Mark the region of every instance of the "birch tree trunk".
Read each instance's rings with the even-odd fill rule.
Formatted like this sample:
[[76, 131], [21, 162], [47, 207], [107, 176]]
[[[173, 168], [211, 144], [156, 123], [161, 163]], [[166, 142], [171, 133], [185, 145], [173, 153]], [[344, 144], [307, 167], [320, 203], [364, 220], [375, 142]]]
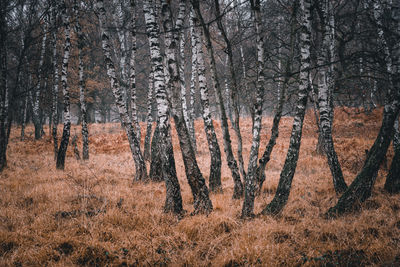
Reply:
[[[385, 48], [386, 41], [383, 32], [380, 35], [379, 31], [383, 29], [378, 24], [378, 35], [382, 38], [380, 41], [384, 51], [385, 55], [386, 70], [390, 80], [390, 82], [393, 86], [389, 91], [386, 98], [386, 103], [384, 107], [382, 123], [380, 130], [376, 139], [367, 156], [367, 158], [362, 169], [348, 188], [340, 198], [335, 206], [330, 208], [325, 216], [330, 217], [336, 217], [352, 210], [357, 203], [363, 202], [370, 197], [375, 180], [380, 166], [387, 152], [393, 132], [393, 126], [395, 121], [398, 117], [400, 105], [399, 103], [400, 95], [398, 88], [400, 87], [400, 46], [399, 42], [395, 43], [391, 50]], [[391, 18], [395, 25], [395, 30], [400, 31], [400, 3], [394, 2], [392, 6]], [[380, 7], [378, 1], [373, 7], [379, 11]], [[394, 163], [398, 165], [398, 157]], [[396, 165], [390, 167], [397, 168]], [[394, 168], [392, 171], [396, 171]]]
[[[198, 79], [200, 94], [204, 127], [206, 135], [211, 158], [209, 182], [210, 191], [214, 192], [222, 189], [221, 184], [221, 154], [220, 149], [215, 132], [211, 115], [209, 104], [209, 95], [208, 88], [206, 82], [205, 70], [204, 57], [201, 40], [202, 40], [202, 31], [198, 31], [200, 30], [196, 28], [192, 32], [193, 37], [192, 40], [192, 46], [196, 46], [196, 52], [197, 50], [196, 59], [197, 65]], [[190, 13], [192, 14], [191, 19], [195, 28], [198, 24], [198, 13], [194, 14], [194, 10]]]
[[131, 49], [130, 66], [130, 79], [131, 111], [131, 118], [136, 130], [136, 135], [140, 143], [141, 137], [141, 131], [138, 118], [137, 111], [137, 106], [136, 83], [136, 72], [135, 68], [136, 52], [136, 5], [134, 0], [131, 0], [130, 4], [132, 20], [131, 18], [131, 37], [132, 45]]
[[103, 0], [97, 0], [97, 11], [99, 18], [99, 22], [101, 30], [102, 45], [103, 51], [105, 57], [105, 61], [107, 69], [107, 74], [110, 79], [111, 86], [118, 110], [122, 124], [127, 134], [128, 139], [133, 158], [135, 162], [135, 167], [136, 171], [135, 180], [147, 180], [147, 174], [146, 167], [140, 148], [140, 144], [136, 137], [135, 131], [127, 111], [121, 90], [118, 81], [116, 77], [115, 68], [111, 56], [110, 37], [109, 33], [106, 29], [105, 25], [106, 15]]
[[149, 40], [151, 61], [154, 74], [154, 86], [155, 88], [158, 114], [159, 140], [158, 147], [161, 154], [161, 164], [158, 169], [162, 169], [164, 178], [166, 185], [166, 199], [164, 209], [165, 212], [172, 212], [176, 214], [181, 214], [183, 210], [182, 205], [182, 201], [179, 182], [176, 173], [171, 140], [169, 114], [168, 98], [165, 83], [163, 60], [160, 51], [159, 37], [160, 37], [158, 25], [156, 19], [154, 8], [151, 0], [146, 0], [143, 4], [147, 34]]
[[58, 150], [57, 127], [59, 122], [58, 117], [59, 119], [58, 108], [58, 97], [59, 75], [58, 71], [57, 48], [57, 32], [56, 21], [59, 10], [58, 11], [58, 6], [55, 1], [52, 4], [52, 19], [51, 24], [54, 28], [52, 32], [52, 43], [53, 53], [52, 57], [53, 69], [53, 79], [52, 102], [52, 111], [53, 117], [52, 130], [52, 134], [54, 150], [54, 160], [57, 160]]
[[152, 114], [153, 96], [154, 87], [153, 80], [153, 72], [151, 69], [150, 72], [148, 81], [148, 85], [147, 106], [147, 114], [146, 119], [147, 123], [146, 128], [146, 133], [144, 143], [144, 159], [148, 161], [150, 160], [150, 147], [152, 130], [153, 120]]
[[277, 139], [279, 135], [279, 124], [282, 116], [283, 108], [285, 100], [286, 91], [290, 78], [294, 53], [295, 30], [297, 26], [296, 18], [298, 9], [298, 1], [296, 0], [293, 4], [292, 14], [291, 15], [290, 38], [290, 51], [289, 57], [286, 63], [284, 73], [284, 77], [283, 82], [279, 81], [278, 88], [278, 103], [276, 107], [275, 114], [273, 121], [273, 125], [271, 129], [271, 136], [268, 142], [264, 152], [262, 156], [259, 161], [259, 165], [257, 171], [257, 189], [259, 193], [265, 180], [265, 170], [267, 163], [268, 163]]
[[78, 49], [79, 73], [79, 80], [80, 102], [81, 115], [82, 137], [82, 160], [89, 160], [89, 150], [88, 129], [87, 116], [85, 94], [85, 81], [84, 74], [83, 55], [83, 51], [85, 44], [84, 37], [81, 26], [79, 20], [80, 19], [79, 12], [78, 0], [75, 0], [74, 10], [75, 12], [75, 31], [78, 39], [77, 43]]
[[47, 33], [48, 29], [48, 22], [45, 15], [44, 20], [43, 37], [42, 39], [40, 57], [38, 69], [37, 82], [37, 86], [36, 86], [32, 105], [33, 109], [33, 115], [32, 113], [35, 132], [35, 138], [36, 140], [41, 138], [42, 125], [41, 122], [39, 111], [40, 111], [40, 105], [41, 85], [43, 72], [43, 68], [44, 56], [46, 48]]
[[[211, 66], [212, 73], [214, 73], [215, 86], [218, 96], [220, 104], [222, 125], [224, 142], [224, 147], [227, 158], [228, 165], [231, 171], [235, 186], [234, 191], [233, 198], [240, 198], [243, 194], [243, 185], [241, 180], [237, 162], [233, 154], [229, 131], [228, 122], [224, 108], [221, 89], [219, 86], [214, 58], [209, 34], [206, 34], [207, 44], [209, 50], [209, 54], [212, 55]], [[218, 0], [215, 0], [215, 5], [217, 21], [217, 25], [226, 45], [227, 56], [229, 65], [229, 69], [231, 80], [231, 85], [230, 96], [232, 103], [237, 101], [237, 92], [238, 92], [234, 67], [232, 46], [222, 23], [220, 9]], [[243, 160], [241, 150], [242, 143], [239, 122], [239, 113], [236, 102], [233, 106], [233, 113], [234, 119], [231, 120], [238, 139], [238, 156], [240, 160]], [[245, 180], [245, 173], [243, 169], [242, 175]]]
[[245, 196], [242, 209], [242, 218], [253, 217], [255, 191], [256, 187], [256, 177], [258, 153], [260, 142], [260, 135], [262, 119], [262, 106], [264, 94], [264, 44], [262, 32], [261, 9], [260, 0], [251, 0], [251, 7], [254, 17], [254, 25], [256, 34], [257, 54], [257, 95], [254, 110], [254, 116], [252, 136], [252, 145], [251, 147], [247, 175], [245, 179]]
[[68, 14], [66, 5], [64, 0], [59, 4], [62, 12], [62, 18], [64, 29], [65, 38], [64, 47], [64, 52], [62, 64], [61, 77], [61, 82], [63, 91], [64, 111], [64, 122], [62, 138], [60, 142], [60, 146], [58, 152], [56, 164], [56, 168], [63, 170], [65, 166], [65, 162], [66, 154], [69, 142], [71, 122], [70, 107], [70, 99], [68, 83], [67, 84], [68, 66], [71, 46], [70, 33], [70, 19]]
[[198, 79], [198, 74], [197, 51], [197, 45], [193, 45], [196, 41], [196, 37], [195, 28], [193, 24], [193, 12], [191, 7], [190, 12], [190, 17], [189, 22], [191, 41], [191, 69], [190, 92], [190, 105], [188, 111], [189, 121], [190, 125], [189, 129], [191, 136], [194, 151], [197, 153], [197, 146], [196, 139], [194, 122], [195, 118], [195, 95], [196, 87]]
[[335, 41], [331, 39], [329, 20], [329, 1], [324, 0], [320, 6], [322, 15], [322, 23], [324, 28], [323, 31], [321, 50], [318, 56], [317, 63], [320, 66], [318, 76], [318, 94], [319, 112], [320, 116], [319, 121], [320, 126], [319, 129], [323, 139], [322, 143], [324, 148], [324, 151], [327, 157], [329, 167], [332, 175], [334, 187], [337, 194], [343, 193], [348, 188], [344, 180], [342, 172], [334, 146], [332, 135], [333, 113], [333, 105], [330, 103], [333, 97], [333, 82], [327, 82], [332, 80], [332, 73], [326, 63], [333, 64], [328, 56], [330, 42]]
[[303, 121], [304, 119], [306, 109], [309, 86], [309, 82], [310, 54], [311, 21], [311, 16], [310, 12], [311, 0], [300, 0], [300, 5], [302, 13], [301, 18], [300, 47], [301, 52], [300, 67], [300, 78], [297, 103], [290, 141], [286, 159], [281, 173], [279, 182], [276, 193], [273, 200], [263, 209], [262, 214], [269, 214], [274, 215], [280, 213], [286, 204], [289, 197], [293, 177], [296, 169], [299, 153], [301, 141]]
[[[180, 146], [185, 168], [185, 172], [193, 195], [194, 203], [194, 214], [201, 213], [210, 213], [213, 209], [211, 201], [209, 197], [209, 192], [202, 174], [198, 166], [192, 145], [190, 135], [186, 123], [183, 110], [181, 98], [181, 85], [182, 81], [179, 75], [179, 65], [177, 61], [177, 57], [178, 53], [177, 49], [179, 41], [179, 29], [182, 29], [183, 23], [183, 16], [179, 16], [174, 30], [172, 23], [172, 13], [170, 3], [163, 0], [162, 3], [163, 23], [166, 34], [165, 38], [166, 54], [170, 79], [169, 80], [169, 85], [171, 89], [171, 99], [173, 115], [179, 139]], [[184, 14], [185, 4], [186, 0], [180, 0], [180, 14]]]

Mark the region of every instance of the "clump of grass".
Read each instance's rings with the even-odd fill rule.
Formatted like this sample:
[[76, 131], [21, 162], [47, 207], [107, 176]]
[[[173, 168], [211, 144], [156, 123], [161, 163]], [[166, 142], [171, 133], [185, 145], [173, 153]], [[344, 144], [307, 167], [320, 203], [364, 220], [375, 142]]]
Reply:
[[[8, 166], [0, 175], [0, 266], [27, 266], [134, 265], [163, 265], [228, 266], [251, 265], [269, 266], [284, 265], [330, 266], [335, 265], [400, 265], [400, 198], [395, 195], [388, 195], [382, 190], [386, 172], [380, 170], [372, 197], [360, 207], [358, 211], [335, 220], [324, 220], [322, 214], [337, 201], [326, 159], [314, 153], [317, 135], [313, 115], [309, 112], [306, 119], [299, 161], [289, 201], [283, 212], [277, 217], [261, 216], [249, 221], [240, 220], [242, 200], [232, 200], [233, 182], [225, 161], [222, 170], [223, 193], [211, 195], [214, 211], [208, 216], [201, 215], [191, 216], [193, 199], [184, 174], [184, 169], [175, 130], [173, 134], [177, 170], [181, 185], [184, 209], [189, 212], [181, 219], [162, 212], [165, 195], [165, 184], [133, 182], [134, 166], [125, 135], [119, 123], [90, 125], [90, 160], [86, 162], [75, 160], [72, 150], [68, 150], [65, 171], [59, 171], [55, 169], [51, 139], [47, 136], [37, 142], [28, 136], [25, 142], [19, 141], [18, 130], [13, 129], [8, 152]], [[368, 117], [352, 109], [337, 109], [334, 133], [336, 148], [347, 183], [351, 182], [361, 167], [366, 149], [372, 144], [380, 124], [381, 111], [375, 111]], [[255, 202], [255, 210], [257, 214], [273, 198], [287, 151], [292, 122], [292, 118], [283, 118], [280, 127], [280, 135], [268, 166], [264, 186]], [[204, 176], [208, 178], [209, 166], [209, 154], [202, 122], [196, 121], [198, 161]], [[242, 119], [245, 162], [251, 145], [251, 119]], [[264, 118], [261, 147], [265, 148], [273, 118]], [[221, 139], [221, 129], [217, 123], [217, 134]], [[27, 126], [26, 133], [33, 132], [33, 126]], [[390, 149], [388, 162], [394, 153]], [[236, 143], [235, 135], [232, 135], [234, 147]], [[79, 126], [73, 129], [79, 134]]]

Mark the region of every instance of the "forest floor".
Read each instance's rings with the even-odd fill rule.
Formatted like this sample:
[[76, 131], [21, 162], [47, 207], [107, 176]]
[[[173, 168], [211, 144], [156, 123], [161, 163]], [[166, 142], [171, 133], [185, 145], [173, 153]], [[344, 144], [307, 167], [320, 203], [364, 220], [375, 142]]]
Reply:
[[[33, 140], [33, 126], [28, 126], [26, 141], [19, 141], [20, 128], [13, 128], [8, 151], [8, 166], [0, 175], [0, 266], [63, 266], [86, 265], [99, 266], [158, 265], [227, 266], [256, 265], [271, 266], [281, 265], [336, 266], [375, 265], [400, 266], [400, 195], [389, 195], [382, 190], [387, 172], [383, 166], [380, 172], [371, 198], [361, 205], [357, 211], [334, 220], [323, 219], [323, 214], [337, 201], [325, 157], [315, 153], [317, 137], [314, 117], [310, 111], [306, 117], [299, 160], [289, 201], [283, 212], [278, 217], [262, 216], [246, 221], [240, 219], [242, 200], [232, 200], [233, 182], [223, 154], [222, 182], [223, 193], [210, 195], [215, 210], [209, 215], [189, 216], [193, 209], [191, 192], [184, 174], [184, 168], [175, 131], [173, 137], [177, 169], [181, 185], [184, 209], [188, 212], [182, 219], [162, 212], [165, 196], [165, 183], [150, 183], [133, 182], [134, 165], [125, 135], [118, 124], [90, 124], [90, 161], [76, 161], [70, 145], [64, 171], [56, 170], [51, 140], [45, 127], [46, 135], [39, 141]], [[346, 181], [349, 185], [361, 168], [365, 157], [365, 150], [372, 145], [380, 126], [381, 110], [377, 110], [368, 116], [353, 109], [339, 109], [335, 110], [334, 135], [336, 148]], [[255, 199], [255, 212], [259, 213], [266, 204], [273, 198], [285, 158], [291, 130], [292, 118], [283, 117], [280, 127], [280, 135], [267, 168], [266, 178], [261, 195]], [[210, 159], [202, 121], [196, 122], [199, 165], [204, 175], [208, 179]], [[247, 163], [251, 143], [251, 119], [242, 119], [241, 127], [244, 144], [244, 156]], [[272, 121], [271, 117], [263, 119], [262, 142], [262, 152], [270, 135]], [[222, 145], [221, 130], [216, 122], [221, 149]], [[79, 127], [73, 126], [71, 134], [80, 134]], [[393, 151], [391, 147], [388, 156], [389, 167]], [[236, 139], [233, 143], [236, 149]]]

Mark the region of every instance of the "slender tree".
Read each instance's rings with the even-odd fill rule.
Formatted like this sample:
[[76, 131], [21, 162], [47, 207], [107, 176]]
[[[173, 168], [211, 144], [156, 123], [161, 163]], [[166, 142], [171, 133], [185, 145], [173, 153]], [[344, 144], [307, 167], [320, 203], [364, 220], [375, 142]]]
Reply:
[[278, 97], [277, 104], [273, 121], [273, 125], [271, 129], [271, 136], [268, 142], [264, 152], [262, 156], [259, 160], [259, 164], [257, 170], [257, 188], [259, 193], [262, 188], [262, 186], [265, 180], [265, 169], [267, 164], [270, 160], [271, 155], [277, 139], [279, 135], [279, 125], [282, 115], [286, 92], [291, 77], [290, 73], [292, 68], [294, 53], [294, 44], [297, 24], [296, 19], [297, 14], [298, 10], [298, 0], [293, 2], [290, 26], [290, 47], [289, 56], [287, 60], [285, 65], [284, 76], [283, 81], [278, 80]]
[[59, 13], [57, 1], [52, 2], [51, 22], [52, 28], [53, 26], [52, 33], [52, 45], [53, 53], [52, 57], [53, 69], [53, 79], [52, 102], [52, 112], [53, 116], [52, 123], [52, 132], [54, 151], [54, 158], [56, 161], [58, 153], [58, 148], [57, 127], [59, 122], [58, 119], [59, 115], [58, 114], [58, 99], [59, 75], [58, 71], [57, 48], [57, 38], [58, 28], [56, 24], [57, 20], [57, 16]]
[[130, 67], [130, 90], [131, 100], [130, 104], [131, 108], [131, 118], [133, 123], [136, 130], [136, 135], [138, 140], [141, 141], [141, 131], [137, 113], [137, 105], [136, 82], [136, 70], [135, 68], [136, 52], [136, 6], [135, 1], [132, 0], [130, 3], [131, 17], [131, 40], [132, 44], [131, 48]]
[[68, 66], [70, 54], [71, 47], [70, 26], [70, 19], [69, 15], [67, 11], [67, 7], [64, 0], [60, 4], [62, 18], [64, 29], [65, 40], [64, 45], [64, 52], [62, 64], [61, 77], [61, 82], [63, 91], [64, 113], [64, 122], [62, 138], [59, 146], [56, 164], [56, 169], [64, 169], [65, 165], [65, 160], [67, 149], [69, 142], [71, 122], [70, 105], [70, 100], [69, 87], [67, 82], [68, 70]]
[[[177, 48], [179, 43], [179, 34], [174, 32], [179, 32], [183, 25], [183, 16], [178, 16], [175, 30], [173, 26], [172, 13], [170, 3], [163, 0], [162, 3], [162, 9], [164, 30], [166, 34], [165, 38], [167, 65], [169, 73], [169, 85], [171, 89], [171, 98], [173, 118], [175, 122], [176, 128], [178, 135], [187, 178], [192, 191], [194, 202], [194, 213], [207, 213], [211, 212], [213, 208], [205, 181], [197, 163], [190, 136], [185, 120], [181, 98], [181, 84], [182, 80], [179, 76], [179, 65], [177, 60], [178, 54]], [[185, 0], [181, 0], [179, 14], [184, 13], [186, 2]]]
[[328, 57], [329, 47], [334, 40], [330, 30], [330, 23], [332, 15], [330, 1], [324, 0], [320, 4], [322, 27], [323, 27], [322, 42], [318, 57], [317, 63], [320, 67], [318, 71], [318, 92], [319, 114], [320, 134], [323, 140], [322, 143], [324, 147], [324, 151], [327, 157], [329, 167], [332, 175], [334, 187], [337, 194], [343, 193], [347, 188], [334, 146], [334, 142], [332, 136], [333, 112], [333, 104], [331, 102], [333, 98], [334, 83], [331, 81], [333, 73], [329, 66], [332, 62], [330, 57]]
[[289, 146], [285, 162], [280, 175], [280, 178], [276, 192], [273, 200], [263, 209], [262, 214], [277, 214], [282, 211], [288, 200], [293, 178], [296, 168], [299, 155], [301, 140], [303, 123], [306, 109], [309, 86], [309, 82], [310, 54], [311, 19], [311, 11], [310, 13], [311, 0], [300, 0], [301, 14], [300, 51], [301, 49], [300, 70], [300, 79], [298, 93], [298, 98]]
[[152, 112], [153, 100], [153, 93], [154, 89], [153, 78], [153, 72], [151, 68], [150, 71], [148, 82], [147, 104], [146, 127], [146, 133], [144, 141], [144, 159], [148, 161], [150, 161], [150, 149], [151, 139], [153, 120]]
[[[210, 170], [209, 183], [210, 191], [214, 192], [222, 189], [221, 180], [221, 154], [220, 149], [216, 135], [210, 110], [209, 101], [209, 95], [208, 88], [206, 83], [206, 79], [204, 57], [201, 40], [202, 40], [202, 31], [196, 28], [192, 32], [193, 37], [192, 40], [192, 46], [196, 46], [196, 56], [198, 79], [200, 94], [200, 96], [204, 126], [211, 158]], [[191, 15], [192, 24], [195, 28], [198, 24], [198, 15], [193, 12], [192, 10]]]
[[254, 117], [252, 131], [252, 145], [251, 147], [247, 174], [245, 178], [245, 196], [242, 209], [242, 218], [253, 217], [254, 201], [256, 186], [256, 176], [258, 153], [260, 142], [260, 136], [262, 117], [262, 106], [264, 94], [264, 44], [262, 32], [261, 9], [260, 0], [250, 0], [251, 8], [253, 12], [254, 20], [254, 25], [256, 34], [257, 56], [257, 96], [254, 108], [255, 117]]
[[42, 126], [40, 114], [40, 99], [42, 87], [41, 88], [42, 82], [43, 70], [44, 58], [46, 47], [47, 33], [48, 29], [48, 25], [47, 16], [44, 16], [43, 35], [41, 46], [40, 58], [39, 63], [38, 69], [36, 86], [34, 96], [32, 99], [33, 115], [32, 113], [35, 132], [35, 139], [39, 139], [41, 138]]
[[147, 174], [145, 162], [142, 155], [140, 148], [140, 144], [136, 136], [135, 130], [128, 114], [123, 97], [119, 83], [116, 77], [114, 64], [111, 56], [110, 35], [108, 31], [105, 26], [106, 14], [103, 1], [99, 0], [97, 2], [97, 10], [101, 32], [102, 45], [107, 71], [110, 81], [112, 90], [116, 103], [122, 124], [127, 134], [128, 140], [134, 161], [135, 161], [135, 167], [136, 171], [135, 180], [147, 180]]
[[75, 30], [78, 40], [77, 46], [78, 46], [79, 75], [79, 80], [80, 102], [81, 113], [82, 139], [82, 160], [89, 160], [89, 146], [88, 134], [87, 111], [86, 112], [85, 86], [84, 67], [83, 60], [83, 50], [85, 45], [84, 36], [82, 30], [81, 25], [79, 21], [80, 19], [78, 1], [76, 0], [75, 1], [74, 9], [75, 13]]
[[147, 34], [149, 39], [151, 60], [154, 76], [155, 97], [157, 102], [158, 120], [159, 135], [157, 136], [159, 140], [158, 145], [161, 156], [161, 164], [157, 167], [162, 170], [165, 183], [166, 183], [166, 199], [164, 209], [165, 212], [172, 212], [176, 214], [181, 214], [183, 210], [182, 207], [182, 201], [180, 187], [176, 173], [171, 140], [170, 129], [168, 98], [165, 83], [163, 60], [161, 55], [159, 39], [160, 35], [158, 25], [155, 14], [154, 8], [151, 0], [146, 0], [143, 4]]
[[7, 23], [6, 15], [8, 6], [7, 5], [7, 1], [1, 1], [0, 6], [0, 173], [7, 165], [7, 161], [6, 154], [8, 142], [7, 137], [6, 128], [7, 130], [8, 107], [9, 95], [7, 81]]

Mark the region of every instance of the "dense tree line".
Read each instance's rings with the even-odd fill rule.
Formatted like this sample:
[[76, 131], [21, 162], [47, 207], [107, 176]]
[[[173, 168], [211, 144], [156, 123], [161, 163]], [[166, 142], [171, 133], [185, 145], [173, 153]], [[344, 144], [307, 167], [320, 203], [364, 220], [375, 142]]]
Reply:
[[[233, 198], [243, 198], [242, 218], [254, 217], [254, 202], [266, 179], [265, 172], [278, 136], [281, 116], [293, 116], [293, 124], [288, 151], [275, 196], [261, 213], [274, 215], [281, 212], [288, 200], [300, 150], [304, 117], [308, 109], [313, 109], [319, 133], [318, 148], [325, 154], [332, 176], [332, 185], [341, 199], [326, 214], [331, 217], [351, 210], [355, 203], [366, 200], [370, 196], [380, 165], [393, 138], [395, 153], [385, 186], [388, 193], [400, 192], [398, 123], [400, 78], [400, 5], [397, 1], [381, 0], [354, 0], [334, 1], [324, 0], [228, 1], [106, 0], [71, 0], [55, 1], [27, 0], [3, 0], [0, 7], [0, 93], [0, 171], [7, 166], [7, 147], [12, 125], [21, 125], [21, 140], [26, 137], [25, 124], [31, 121], [35, 127], [34, 138], [39, 140], [44, 135], [43, 124], [48, 123], [51, 130], [57, 169], [64, 169], [66, 153], [69, 144], [72, 116], [82, 127], [82, 159], [89, 160], [88, 123], [118, 120], [125, 131], [136, 169], [135, 181], [164, 181], [166, 186], [165, 212], [183, 213], [179, 180], [177, 176], [171, 136], [171, 118], [175, 123], [187, 179], [193, 195], [194, 213], [210, 213], [213, 207], [208, 193], [223, 192], [221, 180], [221, 141], [234, 184]], [[334, 108], [338, 106], [362, 107], [366, 113], [379, 106], [383, 106], [383, 118], [380, 130], [361, 171], [349, 186], [345, 183], [332, 135]], [[195, 119], [202, 119], [210, 153], [210, 173], [208, 187], [196, 159]], [[252, 116], [252, 144], [246, 170], [243, 158], [240, 120], [242, 116]], [[260, 150], [262, 119], [266, 114], [274, 116], [270, 137], [264, 150]], [[221, 120], [222, 140], [218, 140], [214, 126], [216, 120]], [[58, 123], [64, 123], [61, 139], [57, 130]], [[235, 149], [232, 144], [232, 133], [239, 142]], [[147, 121], [147, 127], [142, 130], [138, 121]], [[143, 148], [140, 141], [143, 134], [145, 140]], [[145, 161], [151, 162], [149, 173]], [[152, 136], [153, 121], [157, 125]]]

